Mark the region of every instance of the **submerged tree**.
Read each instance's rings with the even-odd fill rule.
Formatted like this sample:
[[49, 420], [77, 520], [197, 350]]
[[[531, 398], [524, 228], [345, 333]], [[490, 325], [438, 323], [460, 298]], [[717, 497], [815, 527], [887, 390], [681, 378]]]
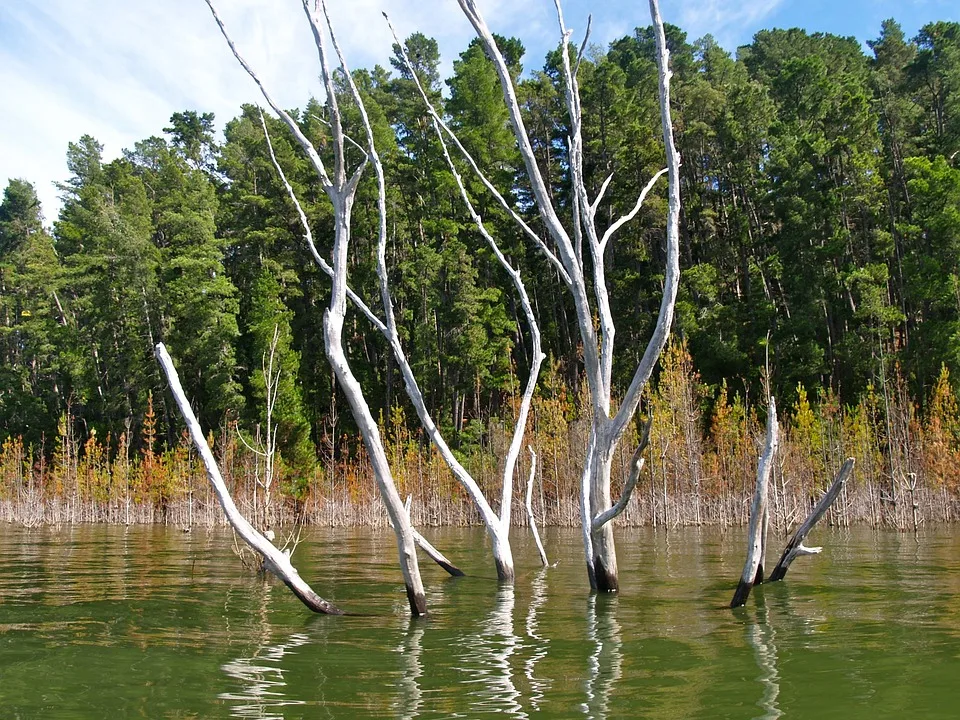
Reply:
[[[360, 180], [368, 162], [375, 167], [379, 186], [380, 231], [379, 256], [384, 256], [386, 241], [386, 217], [383, 171], [375, 148], [373, 131], [358, 89], [349, 72], [337, 42], [325, 5], [321, 0], [311, 9], [309, 0], [303, 0], [303, 8], [311, 27], [319, 55], [321, 74], [327, 95], [326, 109], [333, 155], [333, 173], [331, 177], [320, 154], [292, 117], [277, 105], [252, 68], [242, 58], [218, 16], [211, 0], [206, 1], [234, 56], [258, 86], [268, 104], [283, 120], [307, 155], [333, 208], [334, 232], [332, 262], [328, 263], [320, 256], [310, 237], [310, 246], [319, 265], [330, 272], [333, 282], [330, 302], [324, 316], [324, 343], [327, 357], [347, 400], [364, 442], [378, 486], [396, 536], [400, 562], [411, 612], [414, 616], [426, 614], [426, 600], [417, 560], [415, 534], [395, 484], [379, 429], [345, 351], [343, 333], [347, 307], [348, 287], [348, 260], [352, 227], [352, 213]], [[368, 145], [361, 149], [363, 156], [351, 172], [341, 109], [332, 69], [328, 61], [321, 8], [352, 100], [359, 110]], [[309, 232], [309, 224], [303, 215], [305, 230]]]
[[[587, 38], [577, 52], [569, 47], [571, 31], [566, 28], [559, 1], [555, 2], [561, 37], [562, 74], [570, 133], [567, 139], [571, 191], [569, 225], [560, 220], [561, 206], [545, 179], [525, 124], [512, 75], [506, 59], [473, 0], [458, 0], [460, 7], [473, 26], [488, 56], [493, 60], [537, 212], [550, 237], [547, 243], [516, 214], [512, 213], [532, 241], [547, 258], [573, 300], [591, 400], [592, 422], [581, 481], [580, 504], [586, 564], [592, 589], [615, 592], [620, 587], [611, 521], [624, 509], [635, 483], [627, 483], [620, 499], [615, 504], [611, 497], [611, 467], [615, 452], [639, 406], [640, 397], [669, 335], [679, 282], [679, 157], [674, 144], [669, 99], [669, 55], [657, 1], [649, 2], [657, 51], [662, 129], [668, 166], [653, 177], [641, 193], [633, 209], [617, 220], [603, 224], [597, 212], [612, 179], [610, 174], [594, 197], [590, 199], [584, 171], [583, 115], [578, 76]], [[620, 228], [635, 217], [654, 182], [666, 172], [669, 180], [669, 206], [666, 234], [667, 263], [663, 295], [655, 328], [630, 384], [617, 408], [613, 382], [615, 325], [606, 281], [608, 243]], [[498, 191], [474, 164], [489, 190], [502, 199]]]

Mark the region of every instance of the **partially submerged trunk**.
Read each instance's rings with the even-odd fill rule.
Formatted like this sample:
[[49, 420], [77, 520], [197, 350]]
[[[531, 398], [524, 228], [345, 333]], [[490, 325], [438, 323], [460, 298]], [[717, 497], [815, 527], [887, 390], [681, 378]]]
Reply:
[[851, 457], [844, 462], [830, 487], [805, 520], [790, 538], [781, 556], [779, 561], [769, 579], [770, 582], [782, 580], [793, 561], [799, 556], [804, 555], [818, 554], [822, 551], [822, 547], [805, 547], [802, 542], [817, 523], [840, 495], [845, 484], [852, 472], [856, 460]]
[[775, 401], [771, 396], [769, 404], [764, 448], [758, 463], [756, 487], [751, 509], [747, 543], [747, 556], [740, 580], [730, 605], [731, 609], [744, 605], [753, 586], [762, 581], [762, 565], [765, 552], [766, 524], [768, 513], [767, 501], [769, 480], [775, 455], [778, 447], [779, 431]]
[[[587, 572], [593, 590], [614, 591], [620, 587], [613, 533], [609, 523], [613, 518], [610, 487], [611, 462], [627, 426], [636, 413], [642, 391], [650, 377], [670, 332], [679, 281], [679, 157], [673, 138], [669, 96], [669, 56], [657, 0], [649, 0], [656, 41], [662, 128], [668, 167], [655, 175], [643, 190], [634, 208], [602, 232], [597, 230], [596, 213], [613, 176], [606, 178], [595, 198], [589, 198], [583, 165], [582, 113], [577, 76], [587, 37], [571, 62], [569, 47], [570, 32], [565, 26], [559, 0], [555, 0], [561, 39], [562, 72], [571, 131], [568, 138], [572, 218], [568, 224], [562, 222], [538, 163], [525, 124], [509, 68], [474, 0], [457, 0], [499, 76], [502, 93], [540, 219], [551, 241], [550, 245], [526, 223], [477, 166], [447, 126], [443, 127], [482, 182], [549, 262], [571, 295], [578, 325], [584, 369], [591, 396], [592, 426], [581, 484], [581, 521]], [[655, 329], [632, 380], [615, 413], [613, 391], [614, 325], [605, 276], [609, 261], [604, 254], [613, 235], [637, 214], [654, 182], [663, 174], [668, 173], [667, 258], [663, 296]], [[625, 507], [635, 483], [621, 497]]]
[[164, 345], [160, 343], [156, 347], [156, 355], [167, 378], [170, 388], [187, 426], [190, 435], [204, 464], [209, 479], [231, 526], [244, 541], [262, 557], [264, 566], [280, 579], [308, 608], [319, 613], [340, 615], [344, 612], [333, 604], [319, 596], [301, 577], [291, 562], [290, 556], [280, 550], [250, 524], [235, 505], [197, 419], [184, 393], [174, 364]]
[[[326, 354], [360, 431], [374, 471], [375, 479], [395, 532], [401, 569], [411, 612], [415, 616], [426, 614], [426, 600], [418, 565], [414, 533], [392, 477], [379, 429], [347, 360], [342, 338], [348, 293], [347, 276], [352, 210], [360, 178], [368, 162], [373, 162], [377, 170], [380, 190], [380, 225], [382, 242], [385, 237], [386, 220], [382, 171], [373, 141], [373, 133], [361, 98], [341, 52], [323, 0], [319, 0], [317, 9], [311, 10], [309, 0], [303, 0], [303, 8], [309, 21], [319, 55], [322, 79], [326, 90], [334, 159], [333, 174], [329, 174], [318, 152], [293, 118], [276, 104], [253, 70], [240, 55], [216, 12], [211, 0], [206, 1], [236, 59], [259, 87], [266, 101], [281, 118], [307, 155], [333, 208], [334, 234], [332, 261], [328, 264], [322, 260], [311, 242], [311, 250], [321, 266], [330, 273], [333, 282], [330, 303], [324, 316], [324, 342]], [[345, 136], [332, 72], [328, 62], [322, 21], [317, 12], [321, 7], [328, 30], [349, 90], [358, 107], [368, 139], [367, 156], [348, 177], [345, 149]], [[309, 226], [301, 209], [300, 216], [309, 235]]]

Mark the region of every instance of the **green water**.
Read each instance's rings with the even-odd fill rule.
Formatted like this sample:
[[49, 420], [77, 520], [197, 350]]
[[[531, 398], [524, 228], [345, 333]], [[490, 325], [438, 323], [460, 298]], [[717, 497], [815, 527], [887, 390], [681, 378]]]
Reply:
[[758, 588], [741, 611], [726, 610], [743, 562], [742, 531], [624, 531], [619, 538], [622, 590], [619, 597], [589, 595], [576, 532], [547, 531], [545, 543], [557, 566], [542, 572], [523, 530], [516, 531], [518, 577], [515, 589], [497, 588], [482, 530], [434, 530], [429, 537], [469, 573], [469, 578], [449, 578], [436, 566], [422, 564], [431, 616], [417, 621], [409, 620], [391, 534], [312, 529], [297, 552], [301, 572], [323, 596], [365, 616], [336, 618], [311, 615], [281, 586], [240, 568], [231, 550], [233, 536], [222, 531], [87, 527], [52, 530], [0, 526], [0, 718], [253, 718], [476, 717], [497, 713], [508, 717], [679, 718], [956, 718], [960, 714], [960, 533], [930, 528], [920, 537], [862, 530], [816, 532], [825, 554], [798, 560], [784, 582]]

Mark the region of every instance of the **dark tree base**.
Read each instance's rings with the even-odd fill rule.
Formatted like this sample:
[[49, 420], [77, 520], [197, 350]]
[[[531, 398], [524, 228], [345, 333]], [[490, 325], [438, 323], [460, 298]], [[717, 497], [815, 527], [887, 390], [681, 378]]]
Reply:
[[739, 583], [730, 605], [731, 608], [736, 608], [744, 606], [753, 586], [752, 583], [741, 580]]
[[618, 576], [608, 572], [600, 557], [594, 557], [594, 581], [593, 585], [598, 592], [619, 592], [619, 587]]
[[406, 590], [411, 613], [414, 617], [418, 617], [425, 616], [427, 613], [425, 595], [416, 593], [408, 584]]
[[495, 560], [498, 578], [498, 581], [502, 583], [513, 583], [515, 579], [515, 575], [514, 568], [505, 566], [500, 560]]
[[288, 582], [284, 580], [284, 584], [311, 610], [320, 614], [335, 615], [344, 615], [345, 612], [333, 604], [325, 600], [313, 592], [303, 592]]

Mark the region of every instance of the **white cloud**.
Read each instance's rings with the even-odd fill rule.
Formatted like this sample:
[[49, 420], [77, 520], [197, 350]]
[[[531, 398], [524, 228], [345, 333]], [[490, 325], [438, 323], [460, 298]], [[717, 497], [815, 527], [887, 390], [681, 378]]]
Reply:
[[[236, 63], [202, 0], [164, 0], [152, 3], [123, 0], [23, 0], [6, 4], [0, 18], [0, 83], [9, 101], [0, 118], [0, 183], [11, 177], [22, 177], [35, 183], [49, 220], [60, 206], [52, 182], [66, 178], [65, 155], [67, 144], [87, 132], [103, 143], [107, 160], [118, 156], [123, 149], [152, 134], [160, 134], [172, 113], [186, 109], [215, 112], [220, 126], [238, 113], [242, 102], [263, 102], [251, 81]], [[301, 106], [311, 94], [322, 95], [316, 52], [300, 3], [295, 0], [220, 0], [217, 8], [239, 48], [283, 107]], [[417, 30], [438, 39], [444, 58], [443, 73], [450, 73], [453, 59], [468, 43], [473, 31], [455, 3], [448, 0], [355, 0], [332, 3], [331, 10], [339, 38], [352, 68], [388, 63], [392, 41], [380, 11], [388, 10], [401, 38]], [[550, 4], [495, 0], [482, 4], [490, 26], [500, 33], [547, 37]]]
[[784, 0], [680, 0], [679, 5], [679, 15], [672, 22], [684, 29], [691, 40], [710, 34], [723, 46], [732, 49], [742, 41], [744, 27], [755, 27], [774, 12], [782, 4]]
[[[5, 3], [0, 16], [0, 84], [8, 101], [0, 119], [0, 182], [19, 176], [35, 183], [49, 221], [55, 217], [59, 204], [53, 182], [66, 179], [65, 155], [68, 143], [88, 132], [104, 144], [105, 159], [112, 159], [137, 141], [162, 132], [173, 112], [189, 109], [215, 112], [219, 126], [238, 114], [242, 102], [263, 102], [252, 82], [236, 63], [202, 0], [162, 0], [154, 2], [123, 0], [19, 0]], [[316, 50], [298, 0], [217, 0], [218, 10], [239, 48], [283, 107], [300, 107], [311, 94], [322, 96]], [[330, 11], [351, 68], [387, 65], [393, 43], [380, 12], [386, 9], [402, 38], [418, 30], [438, 40], [443, 58], [442, 76], [450, 76], [453, 61], [474, 35], [454, 0], [333, 0]], [[519, 36], [527, 48], [526, 67], [539, 69], [546, 51], [557, 44], [557, 27], [552, 0], [480, 0], [481, 9], [494, 33]], [[580, 41], [589, 10], [595, 13], [592, 41], [602, 45], [649, 22], [644, 3], [611, 0], [606, 3], [572, 0], [565, 3], [566, 22]], [[664, 15], [675, 24], [708, 23], [727, 6], [712, 0], [698, 13], [687, 0], [668, 14], [669, 0], [664, 0]]]

